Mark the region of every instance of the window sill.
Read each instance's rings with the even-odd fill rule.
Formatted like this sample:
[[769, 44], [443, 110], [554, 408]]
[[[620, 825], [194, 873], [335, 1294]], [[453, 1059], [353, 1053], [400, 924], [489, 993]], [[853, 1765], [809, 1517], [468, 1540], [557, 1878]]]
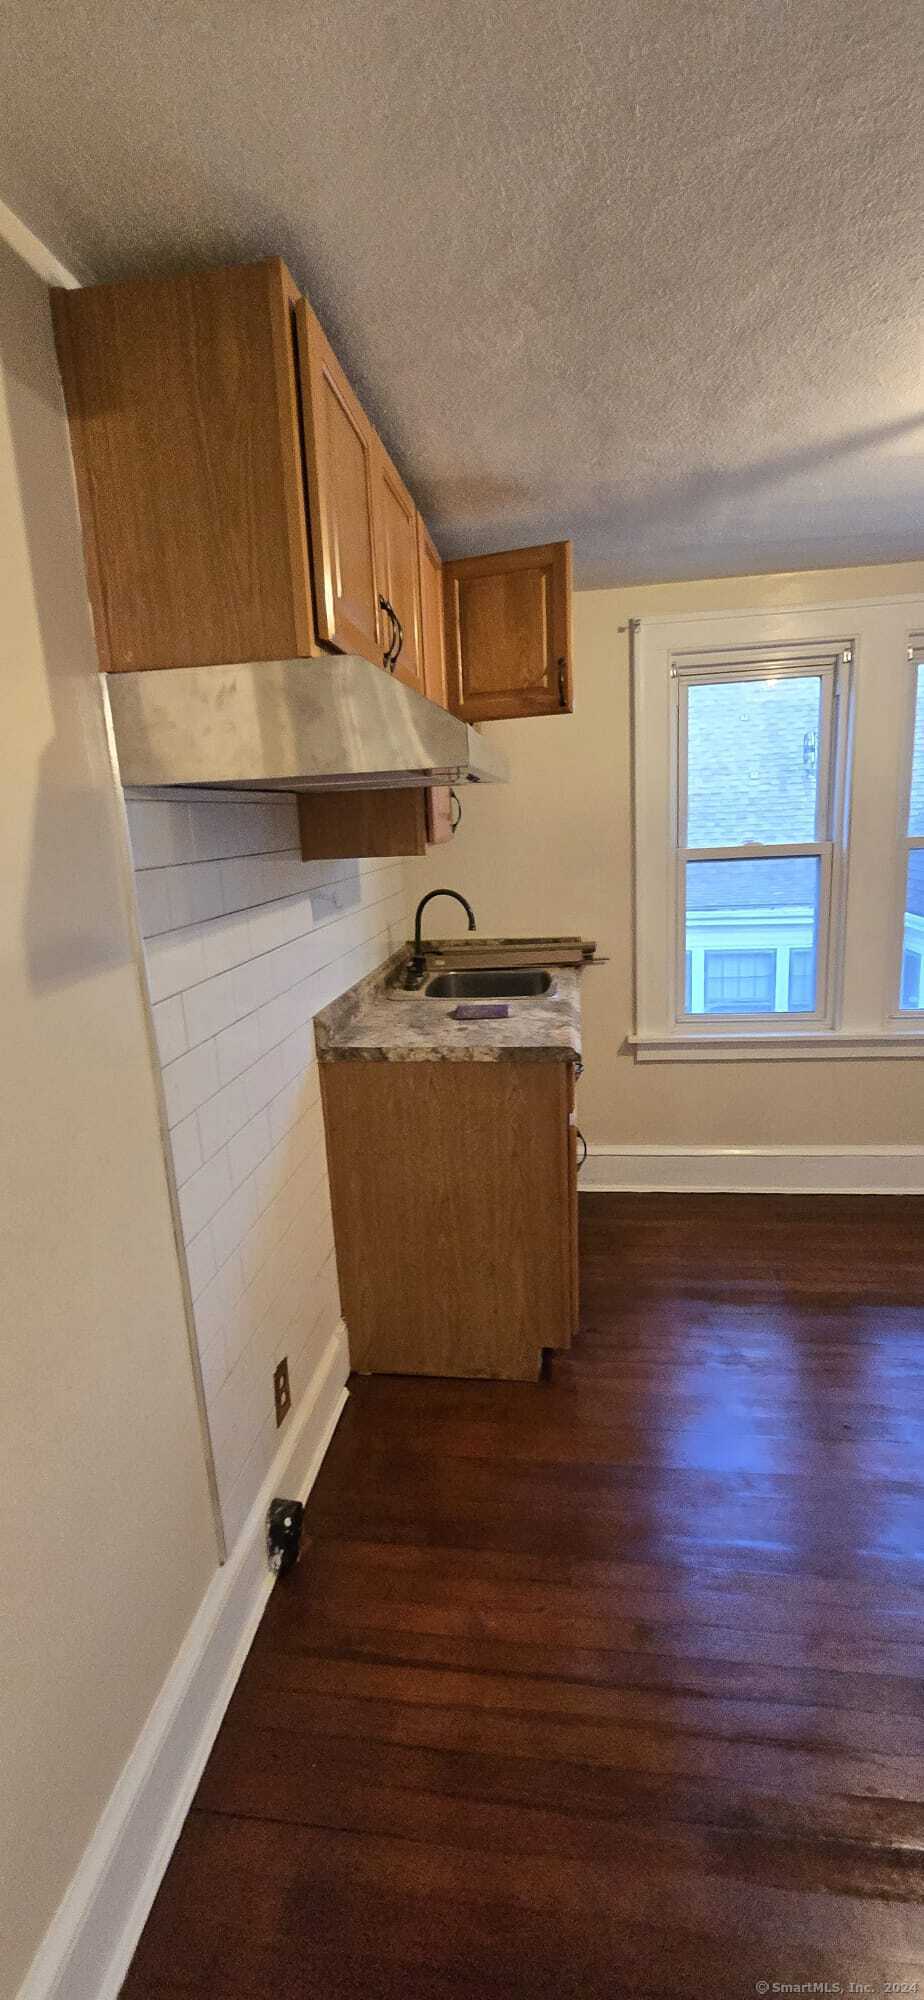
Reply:
[[924, 1054], [924, 1027], [887, 1033], [858, 1035], [827, 1030], [800, 1033], [704, 1035], [630, 1036], [628, 1042], [637, 1062], [779, 1060], [910, 1059]]

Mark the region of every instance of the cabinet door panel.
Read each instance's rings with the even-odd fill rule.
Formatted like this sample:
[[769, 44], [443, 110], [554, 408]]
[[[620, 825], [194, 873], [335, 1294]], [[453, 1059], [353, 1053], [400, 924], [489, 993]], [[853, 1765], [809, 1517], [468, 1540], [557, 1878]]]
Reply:
[[422, 664], [424, 691], [428, 698], [444, 708], [448, 707], [443, 609], [442, 562], [422, 519], [418, 514], [417, 526]]
[[296, 311], [308, 466], [312, 549], [319, 636], [331, 645], [381, 664], [374, 514], [375, 434], [319, 324], [303, 300]]
[[443, 567], [447, 669], [450, 706], [468, 721], [571, 712], [571, 544], [561, 543], [448, 562]]
[[316, 654], [291, 319], [296, 288], [279, 258], [257, 264], [73, 290], [52, 291], [52, 314], [68, 410], [98, 651], [103, 669], [121, 672]]
[[403, 641], [394, 670], [395, 676], [420, 692], [424, 692], [421, 650], [416, 507], [383, 447], [379, 444], [376, 477], [376, 526], [380, 589], [393, 607], [403, 630]]

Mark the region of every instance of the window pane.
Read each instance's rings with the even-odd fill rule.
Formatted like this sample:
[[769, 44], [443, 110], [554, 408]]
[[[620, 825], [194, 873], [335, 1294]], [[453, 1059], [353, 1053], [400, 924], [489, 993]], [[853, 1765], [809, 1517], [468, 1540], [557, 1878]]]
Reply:
[[820, 749], [821, 679], [816, 675], [774, 679], [770, 674], [767, 679], [688, 684], [687, 847], [804, 843], [815, 839], [817, 783]]
[[922, 966], [924, 962], [924, 849], [916, 849], [909, 852], [905, 904], [904, 945], [901, 988], [901, 1008], [918, 1010], [924, 1007], [924, 992], [922, 988]]
[[815, 1009], [816, 978], [815, 950], [803, 948], [791, 948], [789, 956], [788, 1005], [791, 1012], [806, 1011], [811, 1012]]
[[924, 836], [924, 665], [918, 664], [912, 775], [908, 831], [911, 836]]
[[739, 951], [706, 951], [704, 957], [704, 1010], [708, 1012], [774, 1012], [776, 969], [776, 951]]
[[690, 1013], [727, 1013], [750, 1014], [790, 1011], [790, 998], [783, 965], [777, 978], [779, 954], [788, 947], [790, 954], [802, 952], [810, 957], [810, 999], [799, 1004], [799, 1011], [814, 1010], [820, 868], [817, 856], [691, 862], [686, 865], [686, 947], [692, 966]]

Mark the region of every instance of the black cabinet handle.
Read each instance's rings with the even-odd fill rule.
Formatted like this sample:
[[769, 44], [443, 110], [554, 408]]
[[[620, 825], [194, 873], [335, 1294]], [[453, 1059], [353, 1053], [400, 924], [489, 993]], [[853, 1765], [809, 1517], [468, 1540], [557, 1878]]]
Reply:
[[586, 1162], [588, 1154], [588, 1144], [582, 1132], [577, 1127], [576, 1132], [576, 1137], [583, 1149], [581, 1156], [577, 1163], [577, 1171], [580, 1172]]
[[558, 673], [558, 695], [560, 708], [567, 708], [567, 689], [566, 678], [567, 664], [566, 659], [563, 657], [558, 659], [557, 665]]
[[403, 625], [396, 611], [394, 614], [398, 634], [397, 643], [391, 662], [391, 671], [394, 672], [396, 666], [402, 650], [404, 641], [404, 632]]
[[391, 673], [394, 669], [394, 662], [397, 657], [396, 648], [398, 636], [398, 623], [396, 614], [389, 600], [380, 594], [379, 601], [379, 606], [389, 619], [391, 627], [391, 636], [388, 646], [383, 652], [383, 667]]
[[454, 808], [456, 816], [451, 818], [451, 830], [454, 835], [462, 821], [463, 812], [462, 803], [455, 790], [450, 788], [450, 801], [451, 809]]

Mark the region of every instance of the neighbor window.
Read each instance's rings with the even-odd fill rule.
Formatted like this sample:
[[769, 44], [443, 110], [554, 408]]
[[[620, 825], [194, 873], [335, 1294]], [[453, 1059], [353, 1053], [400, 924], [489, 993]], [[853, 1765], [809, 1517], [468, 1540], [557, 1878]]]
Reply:
[[[832, 610], [655, 620], [633, 626], [638, 1053], [724, 1053], [775, 1041], [803, 1055], [825, 1045], [914, 1040], [912, 1014], [924, 1012], [924, 653], [909, 638], [924, 608], [920, 599], [884, 601]], [[904, 786], [901, 857], [903, 910], [900, 966], [893, 952], [899, 917], [889, 884], [897, 880], [896, 799]], [[907, 693], [909, 656], [915, 673], [914, 704]], [[857, 862], [848, 897], [848, 869]]]

